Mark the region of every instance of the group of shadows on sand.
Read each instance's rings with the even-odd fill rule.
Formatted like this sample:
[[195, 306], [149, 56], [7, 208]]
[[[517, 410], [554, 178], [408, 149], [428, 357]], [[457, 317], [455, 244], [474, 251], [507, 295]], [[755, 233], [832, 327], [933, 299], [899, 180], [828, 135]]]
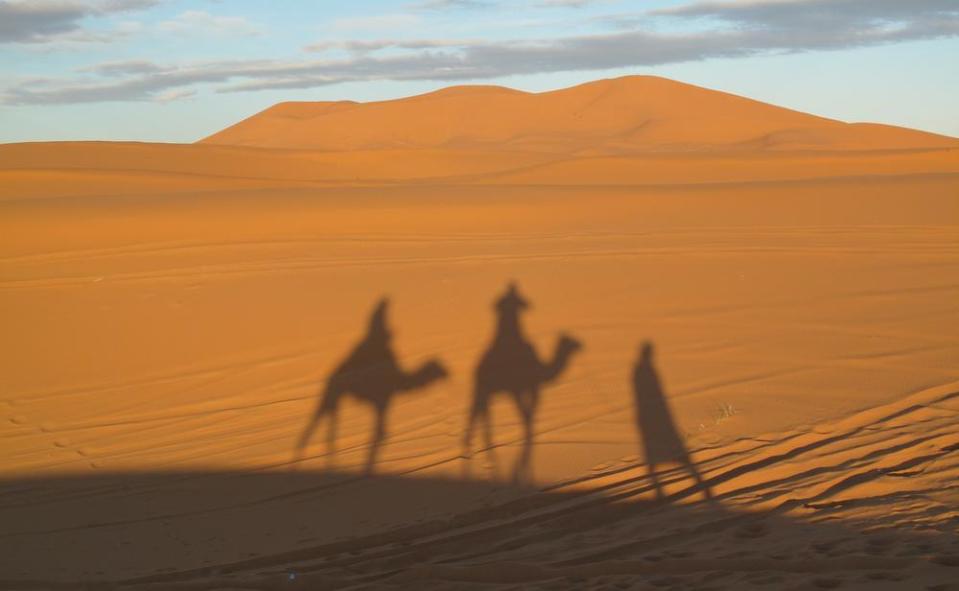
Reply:
[[[534, 436], [534, 425], [540, 402], [541, 388], [557, 379], [583, 345], [569, 334], [561, 334], [550, 359], [543, 361], [524, 332], [520, 316], [531, 305], [520, 293], [514, 282], [495, 303], [496, 327], [493, 339], [482, 355], [474, 371], [472, 397], [463, 438], [463, 457], [471, 457], [474, 431], [481, 423], [486, 451], [495, 467], [496, 461], [489, 407], [494, 397], [503, 393], [513, 401], [523, 424], [523, 445], [513, 470], [513, 481], [519, 482], [529, 477]], [[339, 401], [347, 395], [372, 406], [375, 414], [375, 423], [365, 467], [366, 474], [371, 474], [386, 436], [386, 421], [392, 399], [396, 394], [424, 388], [450, 375], [438, 359], [431, 359], [413, 371], [402, 369], [391, 345], [391, 335], [386, 318], [389, 300], [384, 298], [375, 307], [365, 336], [327, 378], [316, 408], [297, 443], [296, 460], [301, 459], [313, 434], [323, 421], [327, 420], [327, 462], [332, 463], [335, 453]], [[654, 361], [654, 345], [648, 341], [642, 343], [632, 376], [636, 425], [653, 487], [658, 499], [664, 498], [664, 490], [658, 479], [657, 467], [664, 464], [679, 464], [687, 470], [707, 499], [712, 496], [692, 461], [674, 422]]]

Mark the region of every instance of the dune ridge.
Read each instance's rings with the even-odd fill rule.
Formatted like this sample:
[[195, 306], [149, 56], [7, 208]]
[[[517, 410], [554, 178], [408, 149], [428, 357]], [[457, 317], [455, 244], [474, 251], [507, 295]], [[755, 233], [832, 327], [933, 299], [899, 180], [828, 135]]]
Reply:
[[629, 76], [587, 83], [555, 91], [530, 93], [494, 86], [460, 86], [411, 97], [367, 103], [344, 102], [280, 103], [199, 141], [200, 143], [285, 148], [304, 148], [336, 151], [395, 148], [491, 148], [567, 154], [623, 154], [657, 151], [833, 149], [831, 150], [936, 147], [956, 147], [959, 143], [953, 138], [891, 126], [864, 123], [848, 124], [771, 105], [742, 97], [653, 76]]

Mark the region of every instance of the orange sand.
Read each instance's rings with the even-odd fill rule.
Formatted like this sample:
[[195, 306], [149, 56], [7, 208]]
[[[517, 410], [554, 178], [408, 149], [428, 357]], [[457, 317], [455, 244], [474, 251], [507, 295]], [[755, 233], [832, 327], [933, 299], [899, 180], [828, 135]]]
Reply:
[[[774, 588], [953, 589], [959, 559], [959, 140], [885, 126], [844, 124], [661, 79], [632, 77], [536, 95], [492, 87], [462, 87], [385, 103], [283, 103], [196, 144], [50, 143], [0, 145], [0, 304], [4, 329], [0, 408], [0, 585], [18, 587], [80, 581], [133, 581], [137, 588], [339, 588], [550, 589], [742, 588], [749, 584]], [[491, 403], [496, 462], [483, 450], [465, 458], [461, 446], [476, 365], [494, 334], [494, 303], [512, 279], [531, 306], [519, 313], [525, 336], [546, 363], [563, 331], [585, 345], [541, 392], [528, 471], [514, 483], [511, 470], [524, 452], [522, 422], [508, 396]], [[365, 334], [375, 303], [386, 296], [392, 352], [406, 371], [437, 357], [450, 377], [394, 396], [374, 474], [363, 477], [372, 429], [370, 407], [345, 396], [340, 407], [336, 455], [326, 453], [324, 423], [297, 460], [294, 449], [330, 374]], [[706, 503], [680, 465], [663, 471], [664, 501], [655, 499], [634, 417], [632, 372], [643, 339], [655, 343], [654, 363], [680, 441], [715, 498]]]

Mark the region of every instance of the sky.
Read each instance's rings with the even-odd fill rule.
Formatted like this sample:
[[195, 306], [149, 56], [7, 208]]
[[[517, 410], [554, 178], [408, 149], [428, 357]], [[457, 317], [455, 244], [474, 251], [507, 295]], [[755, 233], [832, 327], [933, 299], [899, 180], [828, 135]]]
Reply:
[[566, 87], [596, 79], [636, 74], [657, 75], [844, 121], [873, 121], [959, 136], [959, 0], [313, 0], [0, 0], [0, 142], [71, 140], [195, 141], [276, 103], [291, 100], [387, 100], [461, 84], [495, 84], [536, 92]]

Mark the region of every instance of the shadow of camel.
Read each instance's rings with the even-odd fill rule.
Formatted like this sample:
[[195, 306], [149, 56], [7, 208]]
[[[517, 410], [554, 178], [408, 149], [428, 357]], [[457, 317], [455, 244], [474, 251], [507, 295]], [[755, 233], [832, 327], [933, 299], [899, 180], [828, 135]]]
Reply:
[[338, 408], [342, 396], [351, 396], [372, 406], [375, 413], [375, 423], [365, 470], [371, 474], [386, 435], [386, 421], [392, 398], [398, 393], [421, 389], [448, 376], [448, 372], [440, 362], [434, 359], [426, 362], [414, 371], [408, 372], [401, 368], [392, 349], [392, 334], [386, 323], [388, 299], [384, 298], [374, 308], [366, 335], [328, 377], [315, 411], [297, 443], [295, 460], [300, 459], [313, 433], [324, 418], [329, 418], [327, 437], [327, 463], [331, 466], [334, 459]]
[[706, 499], [713, 498], [710, 489], [703, 481], [695, 465], [692, 461], [675, 424], [660, 378], [654, 364], [654, 347], [652, 342], [646, 341], [641, 345], [639, 357], [634, 368], [632, 378], [637, 427], [649, 474], [657, 499], [661, 500], [665, 498], [664, 489], [659, 480], [657, 466], [664, 464], [679, 464], [687, 470], [696, 483], [696, 490], [702, 490]]
[[496, 331], [491, 343], [482, 356], [475, 371], [474, 390], [463, 441], [465, 456], [470, 458], [473, 433], [478, 421], [483, 423], [485, 449], [496, 468], [490, 415], [490, 406], [493, 396], [502, 392], [512, 397], [522, 420], [524, 432], [523, 446], [513, 472], [513, 480], [530, 479], [535, 417], [539, 402], [540, 388], [556, 379], [566, 368], [572, 355], [582, 348], [582, 343], [564, 333], [558, 340], [551, 359], [545, 362], [540, 360], [533, 345], [523, 331], [519, 315], [531, 305], [520, 294], [515, 284], [510, 284], [503, 296], [495, 302], [495, 311], [497, 318]]

